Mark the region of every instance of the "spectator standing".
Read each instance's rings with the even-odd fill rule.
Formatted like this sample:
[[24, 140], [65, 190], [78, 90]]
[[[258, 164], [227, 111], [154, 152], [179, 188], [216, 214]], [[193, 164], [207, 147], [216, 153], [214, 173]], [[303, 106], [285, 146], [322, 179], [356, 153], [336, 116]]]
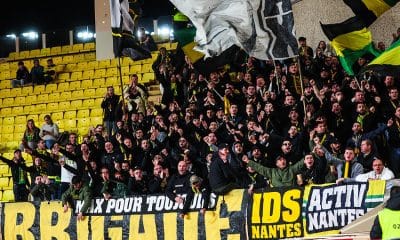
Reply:
[[19, 86], [23, 87], [22, 86], [30, 82], [31, 80], [31, 79], [29, 71], [26, 66], [25, 66], [23, 61], [19, 61], [18, 64], [18, 69], [16, 73], [16, 79], [13, 79], [11, 83], [13, 88]]
[[34, 66], [31, 69], [30, 75], [31, 73], [32, 82], [34, 85], [37, 84], [43, 84], [44, 82], [44, 67], [40, 65], [40, 63], [38, 59], [34, 59], [33, 64], [34, 62]]
[[118, 119], [118, 110], [120, 98], [120, 96], [114, 93], [114, 89], [111, 85], [107, 87], [107, 92], [101, 104], [101, 106], [103, 110], [104, 116], [103, 120], [106, 128], [107, 130], [108, 136], [112, 136], [114, 131], [115, 133], [117, 130], [116, 122]]
[[56, 141], [58, 137], [59, 133], [59, 128], [57, 124], [53, 122], [50, 116], [51, 115], [45, 115], [44, 119], [45, 123], [42, 126], [40, 130], [39, 136], [45, 141], [46, 145], [46, 146], [49, 150], [51, 147]]
[[74, 209], [75, 208], [74, 204], [74, 200], [82, 200], [85, 202], [84, 203], [80, 211], [77, 216], [78, 221], [79, 220], [83, 220], [84, 218], [83, 214], [90, 208], [92, 199], [91, 194], [91, 192], [88, 186], [84, 185], [84, 184], [80, 176], [74, 176], [71, 181], [71, 185], [66, 192], [65, 191], [62, 196], [63, 212], [67, 212], [69, 207], [70, 208]]
[[27, 173], [24, 169], [26, 168], [24, 158], [23, 160], [21, 152], [19, 149], [14, 151], [14, 156], [12, 160], [7, 159], [2, 156], [0, 156], [0, 160], [7, 164], [11, 169], [12, 177], [14, 185], [13, 186], [14, 198], [16, 202], [28, 201], [28, 196], [29, 190], [28, 192], [29, 183], [27, 175]]
[[40, 139], [41, 139], [39, 135], [40, 131], [41, 130], [37, 127], [36, 127], [33, 119], [29, 119], [27, 122], [26, 129], [23, 136], [22, 141], [22, 142], [19, 149], [22, 151], [26, 148], [30, 149], [31, 150], [35, 150]]

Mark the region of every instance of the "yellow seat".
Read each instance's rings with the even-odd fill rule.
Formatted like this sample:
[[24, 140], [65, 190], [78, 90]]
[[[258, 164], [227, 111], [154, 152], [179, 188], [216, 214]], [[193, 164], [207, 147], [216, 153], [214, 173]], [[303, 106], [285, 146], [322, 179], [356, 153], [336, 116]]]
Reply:
[[68, 119], [64, 120], [64, 129], [68, 131], [75, 131], [76, 129], [76, 120], [74, 119]]
[[35, 107], [35, 111], [33, 112], [40, 113], [46, 112], [47, 106], [45, 103], [40, 103], [42, 104], [36, 104]]
[[4, 80], [8, 79], [12, 79], [11, 74], [13, 72], [6, 70], [5, 70], [1, 72], [1, 79], [5, 79]]
[[21, 88], [12, 88], [10, 91], [10, 96], [16, 97], [14, 96], [20, 96], [22, 95], [22, 91]]
[[6, 108], [2, 108], [0, 111], [0, 115], [3, 116], [10, 116], [12, 113], [12, 108], [8, 107]]
[[90, 69], [94, 70], [92, 69], [97, 69], [99, 64], [99, 62], [97, 61], [89, 61], [87, 65], [87, 67], [90, 71]]
[[61, 52], [61, 46], [55, 46], [57, 47], [53, 47], [50, 49], [51, 55], [59, 55]]
[[[9, 185], [9, 177], [0, 177], [0, 189], [6, 189]], [[0, 166], [4, 166], [5, 165], [0, 165]], [[6, 165], [8, 169], [8, 167], [6, 164], [5, 167]], [[8, 173], [8, 170], [7, 171]]]
[[107, 86], [115, 86], [119, 85], [119, 82], [117, 77], [108, 77], [107, 79], [106, 77], [105, 86], [109, 87]]
[[130, 73], [130, 67], [128, 66], [122, 66], [121, 69], [121, 74], [124, 75], [129, 75]]
[[115, 68], [119, 65], [118, 63], [118, 59], [116, 58], [112, 58], [114, 59], [110, 59], [110, 66], [109, 64], [108, 68], [112, 67]]
[[80, 99], [84, 98], [83, 91], [84, 90], [76, 90], [74, 91], [73, 91], [71, 95], [72, 99], [70, 100]]
[[63, 111], [71, 109], [70, 108], [70, 101], [61, 101], [63, 102], [59, 102], [59, 109], [63, 110]]
[[24, 111], [24, 107], [22, 106], [16, 106], [12, 108], [12, 113], [15, 117], [17, 115], [21, 115], [25, 114]]
[[[60, 100], [63, 101], [69, 101], [71, 98], [71, 92], [69, 91], [64, 91], [66, 92], [61, 92], [60, 95]], [[61, 106], [60, 107], [61, 109]]]
[[2, 200], [2, 202], [13, 202], [14, 200], [14, 195], [12, 190], [10, 189], [6, 189], [8, 190], [3, 191]]
[[76, 70], [77, 68], [77, 64], [75, 63], [69, 63], [64, 67], [64, 71], [68, 72], [72, 72]]
[[[26, 124], [15, 124], [14, 127], [14, 133], [20, 133], [18, 134], [23, 133], [24, 133], [26, 129]], [[22, 139], [22, 136], [21, 137]]]
[[94, 70], [86, 70], [84, 71], [83, 71], [82, 75], [82, 79], [92, 79], [94, 76]]
[[95, 126], [99, 124], [103, 124], [103, 117], [91, 117], [91, 126]]
[[108, 59], [104, 60], [100, 60], [99, 63], [98, 68], [108, 68], [110, 65], [110, 60]]
[[[84, 92], [84, 97], [87, 98], [92, 98], [96, 97], [96, 90], [92, 88], [88, 89], [85, 89]], [[89, 100], [91, 99], [87, 99], [85, 100]]]
[[37, 114], [30, 114], [26, 116], [27, 120], [32, 119], [35, 123], [38, 127], [39, 126], [38, 123], [39, 119]]
[[28, 95], [30, 96], [26, 96], [25, 101], [27, 104], [31, 104], [37, 101], [37, 95]]
[[144, 73], [142, 76], [142, 80], [141, 78], [140, 83], [147, 83], [153, 80], [154, 80], [154, 73]]
[[84, 46], [84, 50], [87, 51], [91, 51], [95, 50], [95, 43], [93, 42], [87, 42], [89, 43], [85, 43]]
[[106, 69], [102, 68], [103, 69], [97, 69], [95, 70], [93, 78], [99, 78], [106, 77]]
[[16, 52], [10, 52], [8, 58], [10, 59], [8, 60], [13, 60], [17, 58], [19, 54]]
[[106, 72], [106, 77], [115, 77], [119, 75], [119, 71], [118, 70], [116, 67], [110, 67], [112, 68], [108, 68]]
[[153, 72], [152, 65], [153, 64], [143, 64], [142, 69], [142, 73], [144, 73]]
[[21, 95], [24, 96], [25, 96], [29, 95], [33, 93], [33, 86], [25, 86], [23, 87], [22, 87], [21, 91]]
[[100, 87], [96, 89], [96, 97], [104, 97], [107, 91], [107, 88], [103, 87], [103, 88]]
[[58, 56], [51, 58], [53, 59], [53, 63], [57, 65], [63, 64], [62, 60], [63, 60], [62, 56]]
[[67, 56], [63, 56], [62, 61], [63, 64], [74, 63], [75, 63], [74, 60], [73, 56], [71, 55], [65, 55]]
[[32, 49], [34, 50], [30, 50], [29, 55], [30, 58], [35, 58], [40, 56], [41, 54], [40, 49]]
[[88, 130], [88, 129], [90, 125], [90, 119], [88, 118], [80, 118], [82, 119], [77, 119], [77, 127], [79, 132], [79, 129], [83, 129], [87, 134]]
[[3, 89], [11, 87], [10, 86], [10, 81], [8, 80], [1, 80], [0, 83], [0, 89]]
[[61, 47], [62, 54], [63, 53], [70, 53], [72, 50], [72, 46], [70, 45], [65, 45]]
[[35, 111], [35, 106], [33, 105], [28, 105], [24, 106], [24, 110], [23, 108], [24, 113], [29, 114], [34, 113]]
[[2, 133], [5, 134], [9, 134], [14, 132], [14, 126], [12, 125], [6, 125], [2, 126]]
[[40, 113], [38, 114], [38, 118], [42, 120], [43, 121], [44, 121], [44, 117], [49, 114], [47, 113], [43, 112], [45, 113]]
[[78, 110], [77, 113], [76, 117], [79, 118], [83, 119], [84, 118], [88, 118], [89, 116], [89, 109], [81, 109], [83, 110]]
[[43, 56], [47, 56], [51, 54], [51, 49], [49, 48], [42, 48], [40, 51], [40, 55]]
[[81, 84], [81, 88], [86, 90], [87, 89], [92, 87], [93, 83], [94, 82], [90, 79], [85, 79], [87, 80], [82, 80]]
[[134, 65], [130, 66], [130, 73], [133, 74], [137, 74], [142, 72], [142, 65], [136, 64], [138, 65]]
[[85, 55], [83, 54], [75, 54], [73, 57], [73, 61], [77, 63], [80, 62], [87, 60], [85, 59]]
[[79, 52], [84, 49], [84, 47], [83, 43], [77, 43], [79, 44], [74, 44], [72, 47], [72, 51], [75, 52]]
[[82, 104], [82, 100], [75, 100], [71, 101], [71, 103], [70, 108], [73, 109], [77, 109], [81, 108]]
[[18, 96], [20, 97], [15, 97], [14, 100], [14, 104], [17, 105], [25, 105], [25, 97], [23, 96]]
[[[86, 109], [84, 108], [90, 109], [96, 106], [94, 104], [94, 100], [91, 96], [87, 96], [86, 93], [86, 89], [84, 93], [85, 97], [86, 97], [90, 98], [88, 99], [83, 100], [82, 104], [82, 108]], [[93, 88], [92, 90], [94, 90]]]
[[10, 89], [1, 89], [0, 92], [0, 98], [4, 98], [8, 96], [10, 96]]
[[48, 96], [48, 101], [51, 102], [58, 102], [60, 98], [60, 93], [58, 92], [52, 92], [54, 93], [50, 93]]
[[105, 85], [105, 79], [103, 78], [97, 78], [93, 80], [93, 87], [95, 88], [104, 87]]
[[69, 86], [69, 90], [71, 91], [75, 90], [80, 89], [81, 82], [78, 80], [74, 81], [71, 81]]
[[22, 59], [29, 58], [29, 51], [25, 50], [27, 51], [20, 51], [19, 54], [19, 59]]
[[27, 119], [25, 115], [21, 115], [23, 116], [16, 116], [14, 120], [14, 123], [17, 124], [25, 124], [27, 123]]
[[75, 119], [76, 117], [76, 111], [74, 110], [70, 110], [72, 111], [68, 111], [64, 112], [64, 119]]
[[45, 86], [43, 85], [37, 85], [35, 86], [34, 86], [33, 90], [33, 94], [39, 95], [40, 94], [45, 92]]
[[[6, 176], [4, 175], [9, 174], [9, 169], [11, 168], [7, 167], [9, 166], [5, 164], [1, 164], [0, 167], [0, 175], [2, 176]], [[0, 186], [4, 186], [4, 183], [1, 183]], [[5, 180], [0, 180], [0, 181], [4, 181]]]
[[82, 71], [83, 71], [87, 69], [87, 63], [86, 61], [82, 61], [77, 63], [77, 69], [75, 70]]
[[58, 80], [65, 81], [69, 80], [70, 78], [70, 73], [68, 72], [62, 72], [64, 73], [59, 73], [57, 76]]
[[71, 75], [71, 81], [81, 80], [82, 78], [82, 72], [80, 71], [74, 71], [76, 72], [72, 72]]
[[37, 103], [43, 103], [48, 102], [48, 94], [43, 93], [37, 96]]
[[3, 71], [10, 70], [10, 66], [8, 62], [4, 62], [6, 63], [1, 63], [0, 66], [0, 71], [2, 72]]
[[2, 106], [3, 107], [8, 107], [13, 106], [14, 102], [14, 98], [12, 96], [11, 98], [7, 98], [3, 99]]
[[103, 97], [99, 97], [95, 98], [95, 104], [94, 102], [95, 106], [100, 107], [104, 99], [104, 95]]
[[47, 111], [52, 112], [57, 111], [59, 110], [59, 106], [58, 102], [51, 102], [53, 103], [48, 103], [47, 106]]
[[89, 53], [85, 53], [84, 56], [86, 61], [89, 61], [96, 60], [96, 56], [95, 52], [91, 52]]
[[[64, 117], [64, 113], [62, 112], [53, 112], [51, 115], [51, 117], [53, 121], [57, 121], [63, 119]], [[61, 109], [59, 110], [63, 111], [66, 109]]]
[[1, 141], [5, 143], [13, 141], [13, 135], [12, 133], [6, 134], [4, 133], [0, 136], [2, 137]]
[[58, 83], [58, 86], [57, 91], [59, 92], [63, 92], [68, 90], [69, 88], [69, 82], [61, 82], [63, 83]]
[[134, 61], [129, 57], [123, 57], [122, 60], [121, 66], [126, 66], [133, 65], [134, 63]]

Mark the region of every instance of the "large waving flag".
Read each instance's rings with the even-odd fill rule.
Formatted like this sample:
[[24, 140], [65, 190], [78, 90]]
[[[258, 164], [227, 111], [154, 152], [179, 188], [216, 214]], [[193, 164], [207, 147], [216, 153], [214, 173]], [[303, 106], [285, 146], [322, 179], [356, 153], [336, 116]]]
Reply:
[[367, 54], [370, 54], [374, 56], [378, 56], [379, 52], [375, 49], [372, 43], [372, 39], [371, 32], [366, 28], [364, 23], [358, 17], [353, 17], [341, 23], [333, 24], [321, 24], [322, 29], [325, 34], [331, 42], [331, 44], [334, 49], [340, 60], [341, 64], [346, 72], [351, 75], [354, 75], [354, 72], [352, 68], [353, 64], [357, 61], [357, 59]]
[[243, 49], [251, 56], [261, 59], [286, 59], [296, 56], [298, 51], [297, 42], [294, 32], [294, 22], [290, 0], [182, 0], [170, 0], [177, 8], [180, 11], [190, 19], [196, 29], [195, 41], [197, 45], [195, 49], [204, 54], [206, 58], [217, 56], [230, 49], [235, 45]]
[[379, 56], [369, 63], [366, 68], [362, 69], [362, 72], [368, 71], [372, 71], [378, 73], [382, 73], [383, 75], [387, 75], [398, 76], [400, 73], [400, 40], [399, 40], [394, 43]]
[[367, 27], [371, 25], [375, 20], [385, 12], [398, 3], [400, 0], [343, 0], [345, 4], [349, 6], [352, 10], [356, 16], [357, 16], [365, 23]]

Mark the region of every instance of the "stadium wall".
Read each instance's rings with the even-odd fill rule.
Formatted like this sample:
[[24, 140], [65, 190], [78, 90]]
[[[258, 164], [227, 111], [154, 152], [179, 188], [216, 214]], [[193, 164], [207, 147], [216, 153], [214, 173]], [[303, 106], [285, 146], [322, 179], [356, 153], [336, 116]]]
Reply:
[[[343, 21], [354, 15], [350, 8], [344, 4], [343, 0], [303, 0], [293, 4], [293, 9], [297, 36], [303, 36], [307, 37], [307, 42], [309, 46], [313, 48], [314, 52], [319, 41], [322, 40], [329, 41], [325, 36], [322, 31], [319, 23], [321, 22], [326, 24], [331, 23], [338, 23]], [[374, 41], [376, 42], [383, 41], [388, 48], [392, 40], [392, 35], [400, 26], [400, 4], [397, 5], [377, 19], [370, 27]]]

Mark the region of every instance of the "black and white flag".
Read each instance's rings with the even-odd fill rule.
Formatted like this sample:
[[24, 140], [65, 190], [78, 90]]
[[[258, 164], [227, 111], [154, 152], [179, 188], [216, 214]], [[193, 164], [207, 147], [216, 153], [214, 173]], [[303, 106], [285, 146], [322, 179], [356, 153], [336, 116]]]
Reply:
[[194, 49], [205, 54], [206, 58], [220, 55], [224, 51], [230, 47], [236, 45], [244, 49], [249, 55], [263, 60], [272, 59], [278, 60], [290, 58], [297, 55], [298, 48], [295, 33], [293, 15], [290, 0], [170, 0], [177, 8], [191, 20], [196, 29], [196, 34], [195, 41], [198, 45]]

